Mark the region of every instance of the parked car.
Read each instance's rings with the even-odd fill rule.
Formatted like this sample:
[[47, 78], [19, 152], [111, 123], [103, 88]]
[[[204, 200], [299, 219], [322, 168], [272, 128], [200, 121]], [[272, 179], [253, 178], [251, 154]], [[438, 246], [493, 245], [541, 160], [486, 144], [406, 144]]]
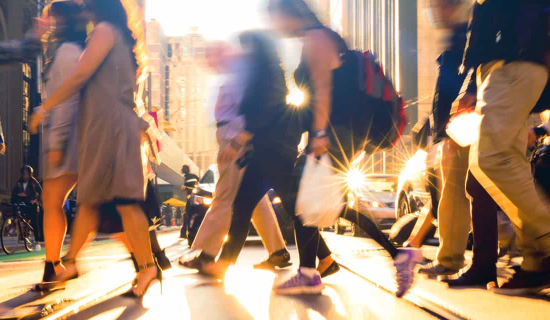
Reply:
[[[205, 215], [212, 203], [212, 198], [219, 175], [217, 165], [212, 165], [203, 176], [200, 180], [197, 186], [192, 192], [187, 202], [184, 222], [185, 234], [191, 246], [201, 225]], [[276, 215], [284, 238], [287, 243], [294, 243], [294, 232], [293, 221], [284, 210], [281, 200], [272, 189], [268, 193], [268, 195], [274, 211]], [[250, 234], [254, 235], [258, 234], [252, 226]]]
[[[395, 205], [396, 193], [398, 182], [398, 176], [391, 174], [370, 174], [364, 176], [364, 180], [361, 188], [347, 195], [347, 207], [356, 211], [374, 221], [380, 229], [390, 229], [396, 220], [395, 213]], [[364, 233], [352, 223], [340, 217], [335, 224], [334, 231], [339, 234], [342, 234], [349, 228], [354, 236], [362, 236]]]

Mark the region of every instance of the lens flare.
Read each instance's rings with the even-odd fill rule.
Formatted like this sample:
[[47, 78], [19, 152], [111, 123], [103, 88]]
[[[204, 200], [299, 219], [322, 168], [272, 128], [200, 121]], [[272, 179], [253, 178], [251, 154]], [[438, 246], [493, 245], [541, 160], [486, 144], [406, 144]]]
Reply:
[[365, 180], [365, 174], [360, 170], [356, 168], [352, 168], [347, 174], [346, 180], [347, 179], [348, 188], [352, 191], [356, 191], [363, 187]]
[[291, 89], [286, 99], [288, 104], [297, 107], [299, 107], [303, 105], [305, 101], [305, 94], [301, 89], [295, 87]]

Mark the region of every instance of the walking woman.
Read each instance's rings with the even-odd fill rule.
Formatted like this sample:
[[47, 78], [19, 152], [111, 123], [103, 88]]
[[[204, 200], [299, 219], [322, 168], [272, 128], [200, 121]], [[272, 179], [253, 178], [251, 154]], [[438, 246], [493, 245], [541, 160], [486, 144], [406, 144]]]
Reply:
[[45, 102], [34, 114], [31, 123], [31, 128], [35, 130], [38, 124], [43, 121], [46, 112], [58, 106], [84, 88], [78, 119], [78, 175], [79, 183], [78, 194], [79, 212], [75, 218], [71, 241], [71, 247], [64, 262], [66, 270], [55, 278], [60, 284], [78, 274], [75, 260], [79, 252], [75, 248], [81, 248], [96, 231], [99, 223], [99, 205], [114, 201], [121, 218], [127, 238], [133, 249], [139, 267], [138, 280], [131, 292], [135, 297], [142, 297], [153, 282], [160, 275], [153, 260], [148, 232], [149, 227], [146, 216], [138, 204], [145, 199], [146, 167], [147, 159], [141, 153], [142, 132], [147, 128], [148, 124], [140, 118], [134, 110], [134, 95], [137, 79], [138, 62], [134, 52], [136, 40], [128, 26], [127, 14], [120, 0], [85, 0], [85, 8], [93, 17], [95, 28], [88, 41], [81, 58], [73, 73]]
[[[369, 116], [370, 111], [368, 107], [351, 112], [354, 98], [353, 86], [349, 84], [349, 69], [354, 67], [341, 59], [348, 51], [347, 45], [339, 35], [322, 24], [303, 0], [269, 0], [268, 9], [272, 22], [277, 30], [289, 37], [299, 37], [303, 39], [303, 48], [301, 62], [294, 74], [297, 85], [310, 97], [307, 108], [313, 116], [309, 128], [311, 138], [308, 147], [309, 153], [319, 156], [327, 152], [331, 155], [336, 169], [344, 170], [358, 152], [362, 151], [364, 144], [363, 137], [354, 137], [353, 130], [361, 118]], [[343, 217], [358, 225], [368, 233], [386, 249], [394, 259], [397, 273], [398, 290], [396, 294], [400, 297], [411, 287], [414, 275], [413, 268], [421, 259], [421, 253], [412, 249], [399, 251], [391, 245], [385, 236], [365, 216], [353, 211], [347, 211]], [[308, 282], [300, 279], [301, 273], [297, 276], [277, 287], [276, 291], [287, 293], [299, 292]], [[370, 128], [364, 128], [366, 134]]]
[[[56, 108], [48, 111], [45, 117], [42, 133], [41, 153], [43, 158], [42, 164], [43, 192], [42, 198], [44, 209], [44, 234], [46, 257], [43, 282], [35, 287], [39, 291], [47, 289], [49, 283], [64, 270], [60, 258], [62, 247], [67, 229], [67, 221], [63, 206], [69, 194], [76, 184], [78, 168], [77, 161], [77, 137], [76, 126], [80, 94], [77, 93]], [[69, 1], [52, 3], [49, 13], [54, 29], [50, 36], [50, 43], [57, 43], [57, 48], [53, 57], [47, 63], [45, 67], [45, 99], [55, 91], [63, 82], [69, 78], [76, 67], [83, 50], [87, 36], [85, 28], [86, 22], [81, 18], [82, 14], [80, 7], [76, 3]]]

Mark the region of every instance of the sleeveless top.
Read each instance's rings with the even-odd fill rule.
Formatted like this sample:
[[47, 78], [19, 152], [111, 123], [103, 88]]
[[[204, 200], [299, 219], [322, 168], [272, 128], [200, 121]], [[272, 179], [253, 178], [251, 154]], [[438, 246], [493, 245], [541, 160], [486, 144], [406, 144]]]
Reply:
[[[357, 90], [352, 90], [356, 84], [356, 81], [350, 81], [350, 77], [354, 65], [350, 62], [354, 60], [348, 58], [349, 51], [345, 42], [338, 33], [324, 26], [315, 26], [306, 29], [306, 31], [317, 29], [321, 29], [327, 32], [336, 45], [340, 58], [341, 65], [332, 71], [332, 109], [330, 121], [333, 125], [346, 124], [350, 115], [350, 108], [345, 108], [352, 102]], [[294, 74], [294, 78], [297, 86], [306, 93], [306, 96], [309, 97], [307, 105], [304, 106], [310, 113], [313, 112], [313, 104], [315, 93], [312, 82], [311, 75], [306, 62], [304, 52], [302, 52], [301, 61]]]

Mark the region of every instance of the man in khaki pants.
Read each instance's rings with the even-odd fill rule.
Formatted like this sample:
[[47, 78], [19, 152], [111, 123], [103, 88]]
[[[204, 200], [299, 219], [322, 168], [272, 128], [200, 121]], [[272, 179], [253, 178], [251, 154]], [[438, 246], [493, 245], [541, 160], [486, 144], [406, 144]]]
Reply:
[[470, 229], [470, 202], [466, 195], [466, 179], [468, 171], [468, 154], [469, 148], [462, 148], [446, 135], [446, 129], [450, 116], [452, 105], [458, 95], [466, 76], [458, 74], [466, 42], [467, 27], [466, 16], [456, 14], [468, 9], [470, 5], [469, 1], [457, 0], [434, 0], [429, 2], [432, 15], [431, 20], [435, 27], [445, 28], [451, 31], [447, 47], [437, 60], [440, 66], [430, 120], [434, 144], [443, 141], [438, 154], [440, 162], [442, 187], [437, 216], [439, 223], [440, 244], [435, 262], [430, 263], [419, 269], [419, 272], [433, 276], [454, 274], [464, 266], [465, 260], [464, 256]]
[[545, 205], [537, 193], [526, 154], [529, 128], [527, 121], [548, 80], [548, 70], [542, 63], [549, 43], [547, 9], [543, 2], [532, 0], [508, 0], [504, 6], [499, 0], [478, 0], [474, 8], [468, 47], [465, 54], [464, 66], [470, 69], [477, 69], [477, 83], [479, 87], [475, 112], [482, 117], [478, 139], [471, 145], [469, 161], [471, 172], [509, 217], [515, 227], [524, 259], [520, 270], [509, 280], [500, 287], [494, 282], [488, 288], [502, 294], [515, 295], [537, 292], [550, 286], [550, 208]]
[[[212, 44], [206, 49], [207, 61], [210, 67], [219, 74], [224, 74], [226, 78], [219, 92], [215, 109], [215, 116], [217, 123], [216, 135], [219, 146], [218, 164], [219, 178], [217, 182], [212, 204], [203, 221], [192, 246], [193, 252], [185, 255], [179, 261], [183, 266], [201, 270], [203, 264], [214, 261], [222, 246], [230, 226], [234, 199], [240, 187], [246, 164], [228, 160], [223, 157], [224, 149], [233, 148], [241, 154], [241, 159], [245, 159], [246, 150], [233, 140], [244, 131], [244, 118], [240, 114], [239, 106], [246, 84], [246, 62], [244, 58], [232, 52], [228, 44], [218, 42]], [[277, 220], [267, 194], [256, 208], [253, 215], [253, 223], [270, 255], [269, 259], [258, 265], [260, 267], [285, 267], [290, 265], [290, 255], [286, 248]]]

